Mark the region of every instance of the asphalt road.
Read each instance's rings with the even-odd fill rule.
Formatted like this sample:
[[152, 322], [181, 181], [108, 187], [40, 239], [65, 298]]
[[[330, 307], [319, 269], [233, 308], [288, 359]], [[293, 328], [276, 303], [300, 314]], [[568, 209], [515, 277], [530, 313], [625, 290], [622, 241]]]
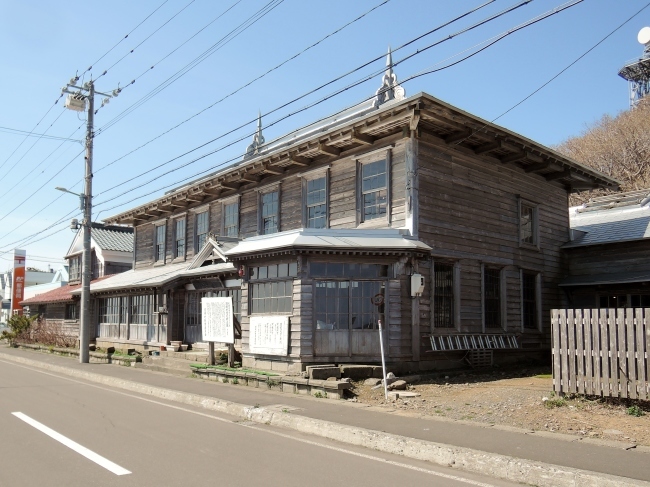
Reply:
[[40, 486], [196, 486], [200, 485], [249, 486], [391, 486], [400, 485], [509, 487], [515, 484], [432, 465], [278, 429], [238, 421], [238, 419], [115, 390], [0, 361], [0, 487]]

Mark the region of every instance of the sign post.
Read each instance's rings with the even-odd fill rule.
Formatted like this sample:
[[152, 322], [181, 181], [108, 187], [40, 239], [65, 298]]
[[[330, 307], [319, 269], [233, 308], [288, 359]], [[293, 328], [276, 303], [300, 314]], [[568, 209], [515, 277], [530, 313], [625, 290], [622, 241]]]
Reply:
[[201, 319], [203, 340], [208, 342], [209, 360], [210, 365], [214, 365], [215, 361], [214, 356], [214, 342], [220, 342], [229, 344], [229, 366], [232, 366], [234, 361], [234, 342], [235, 338], [233, 306], [231, 297], [203, 297], [201, 301], [202, 309], [202, 321]]
[[18, 314], [22, 315], [23, 311], [19, 303], [24, 300], [25, 274], [26, 250], [14, 249], [14, 262], [12, 280], [12, 287], [11, 306], [10, 313], [11, 315]]

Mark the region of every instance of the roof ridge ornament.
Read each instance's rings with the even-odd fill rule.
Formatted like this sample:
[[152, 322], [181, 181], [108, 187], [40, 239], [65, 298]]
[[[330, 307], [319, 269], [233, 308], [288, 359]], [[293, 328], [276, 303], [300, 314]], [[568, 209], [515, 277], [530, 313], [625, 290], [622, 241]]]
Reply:
[[253, 141], [247, 148], [243, 160], [246, 160], [260, 154], [263, 145], [265, 141], [265, 139], [262, 133], [261, 112], [258, 112], [257, 130], [253, 137]]
[[391, 100], [402, 101], [405, 97], [405, 91], [403, 87], [398, 84], [396, 76], [393, 71], [392, 52], [389, 45], [386, 61], [386, 65], [387, 67], [382, 78], [382, 86], [376, 91], [376, 95], [374, 105], [376, 107]]

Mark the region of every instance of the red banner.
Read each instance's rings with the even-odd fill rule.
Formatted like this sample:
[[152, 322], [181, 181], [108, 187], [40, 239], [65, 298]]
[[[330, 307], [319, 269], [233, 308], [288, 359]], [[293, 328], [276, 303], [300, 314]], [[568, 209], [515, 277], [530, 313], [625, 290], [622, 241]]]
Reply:
[[18, 304], [24, 300], [25, 274], [26, 251], [24, 250], [14, 249], [14, 263], [12, 283], [11, 311], [11, 315], [23, 313], [23, 308]]

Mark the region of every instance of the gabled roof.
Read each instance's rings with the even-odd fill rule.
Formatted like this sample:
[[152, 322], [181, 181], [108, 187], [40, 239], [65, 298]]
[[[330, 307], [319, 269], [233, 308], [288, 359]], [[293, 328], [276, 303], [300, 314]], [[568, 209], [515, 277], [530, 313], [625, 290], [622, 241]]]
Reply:
[[646, 190], [626, 192], [594, 198], [581, 207], [570, 209], [570, 225], [572, 230], [580, 234], [572, 241], [562, 247], [568, 248], [642, 240], [650, 238], [650, 190]]
[[[91, 239], [95, 247], [104, 251], [133, 252], [134, 239], [133, 238], [133, 228], [131, 227], [112, 225], [106, 225], [102, 223], [92, 222]], [[82, 250], [82, 241], [83, 231], [81, 228], [75, 236], [71, 245], [66, 255], [66, 257], [76, 254]]]

